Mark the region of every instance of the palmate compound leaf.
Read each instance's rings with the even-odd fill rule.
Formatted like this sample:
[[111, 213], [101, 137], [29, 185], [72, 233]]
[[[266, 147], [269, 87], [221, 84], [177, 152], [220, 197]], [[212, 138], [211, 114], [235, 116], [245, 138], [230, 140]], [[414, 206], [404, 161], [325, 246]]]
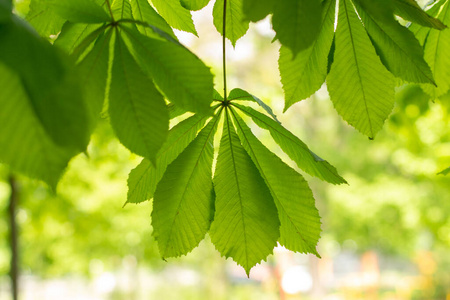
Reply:
[[[243, 0], [227, 0], [226, 2], [225, 37], [229, 39], [234, 47], [238, 39], [245, 35], [249, 28], [249, 21], [244, 19], [245, 17], [242, 10]], [[213, 21], [216, 28], [220, 34], [223, 34], [224, 8], [225, 0], [216, 0], [213, 10]]]
[[409, 82], [426, 83], [435, 83], [430, 68], [423, 58], [423, 49], [419, 42], [414, 36], [414, 34], [395, 20], [391, 10], [387, 7], [374, 2], [370, 0], [359, 0], [355, 2], [359, 14], [382, 62], [391, 73], [400, 78]]
[[197, 32], [194, 25], [190, 11], [184, 8], [181, 4], [180, 0], [151, 0], [151, 1], [158, 12], [172, 27], [180, 30], [192, 33], [197, 36]]
[[78, 74], [74, 71], [74, 67], [66, 56], [50, 44], [42, 39], [26, 24], [14, 15], [9, 23], [0, 24], [0, 60], [16, 72], [20, 76], [26, 92], [36, 115], [48, 134], [55, 143], [63, 147], [69, 147], [83, 152], [88, 143], [90, 131], [89, 116], [82, 95], [78, 80]]
[[249, 107], [233, 103], [232, 105], [238, 108], [247, 115], [251, 117], [254, 122], [260, 127], [269, 131], [274, 140], [289, 157], [296, 162], [297, 166], [309, 174], [333, 184], [339, 184], [346, 183], [345, 179], [340, 176], [334, 167], [311, 151], [302, 141], [281, 125], [265, 115]]
[[317, 39], [307, 48], [303, 50], [294, 58], [293, 52], [286, 46], [280, 47], [279, 67], [281, 79], [285, 95], [285, 111], [293, 104], [310, 96], [320, 88], [325, 81], [328, 72], [328, 58], [334, 35], [335, 8], [336, 4], [336, 0], [325, 0], [322, 5], [322, 20]]
[[208, 4], [210, 0], [180, 0], [181, 3], [184, 8], [195, 11], [199, 10], [203, 8]]
[[195, 138], [198, 132], [204, 125], [208, 117], [197, 115], [195, 115], [175, 125], [169, 132], [166, 140], [156, 157], [156, 167], [147, 159], [143, 159], [141, 163], [134, 169], [130, 172], [128, 180], [128, 195], [127, 203], [139, 203], [153, 198], [154, 193], [157, 185], [161, 179], [167, 167]]
[[59, 15], [66, 20], [76, 23], [102, 23], [106, 22], [111, 21], [111, 17], [101, 6], [97, 5], [95, 1], [89, 0], [47, 0], [47, 5], [51, 6], [54, 10]]
[[143, 73], [126, 46], [120, 35], [119, 29], [117, 29], [115, 39], [114, 56], [112, 66], [111, 81], [109, 95], [109, 111], [111, 124], [118, 138], [127, 148], [136, 153], [147, 158], [155, 164], [156, 159], [156, 154], [164, 142], [167, 136], [169, 124], [169, 120], [168, 111], [163, 97], [158, 91], [151, 80]]
[[12, 170], [21, 172], [30, 177], [42, 180], [55, 189], [60, 176], [71, 158], [76, 152], [57, 146], [47, 134], [40, 121], [37, 117], [19, 76], [0, 62], [0, 124], [2, 124], [0, 128], [0, 162], [5, 163], [11, 166]]
[[250, 129], [236, 112], [231, 108], [232, 115], [236, 125], [238, 135], [243, 146], [255, 164], [270, 191], [276, 205], [280, 222], [280, 236], [279, 240], [280, 244], [293, 251], [305, 253], [312, 253], [319, 256], [315, 248], [320, 236], [320, 219], [312, 193], [307, 183], [302, 176], [293, 169], [287, 165], [278, 157], [267, 149], [253, 134]]
[[364, 28], [362, 23], [358, 17], [350, 0], [339, 0], [339, 8], [338, 23], [335, 37], [336, 49], [334, 55], [334, 61], [327, 79], [327, 84], [330, 97], [338, 113], [351, 125], [370, 138], [374, 138], [375, 134], [380, 130], [392, 110], [394, 103], [394, 77], [385, 69], [376, 53]]
[[392, 4], [395, 14], [396, 14], [406, 20], [419, 24], [419, 25], [433, 28], [441, 30], [447, 27], [441, 21], [429, 15], [425, 12], [422, 9], [415, 0], [393, 0]]
[[242, 146], [230, 118], [227, 108], [217, 163], [213, 181], [216, 196], [214, 220], [211, 225], [210, 233], [211, 239], [217, 250], [226, 257], [230, 257], [245, 269], [248, 276], [251, 268], [271, 254], [279, 236], [279, 222], [274, 201], [267, 187], [253, 162]]
[[[430, 30], [426, 38], [424, 46], [424, 56], [432, 71], [435, 77], [435, 80], [437, 87], [430, 84], [422, 85], [423, 89], [433, 98], [437, 98], [447, 93], [450, 87], [450, 58], [448, 51], [450, 48], [450, 29], [445, 29], [441, 31], [437, 30]], [[450, 2], [446, 1], [444, 5], [438, 10], [436, 10], [436, 17], [442, 21], [445, 25], [450, 25]]]
[[162, 257], [175, 257], [186, 254], [196, 247], [208, 231], [214, 215], [214, 194], [212, 178], [213, 146], [213, 140], [219, 118], [217, 117], [209, 122], [189, 145], [168, 167], [157, 186], [154, 196], [152, 217], [153, 235], [158, 243], [159, 250]]
[[213, 94], [213, 76], [210, 70], [200, 59], [187, 49], [180, 44], [174, 42], [157, 40], [144, 36], [135, 30], [123, 27], [125, 33], [123, 36], [133, 55], [139, 64], [148, 75], [151, 76], [155, 83], [169, 100], [175, 104], [186, 110], [205, 114], [210, 112], [210, 105], [212, 101], [211, 95]]
[[[172, 37], [176, 39], [176, 37], [173, 32], [172, 28], [168, 24], [153, 8], [149, 3], [148, 0], [135, 0], [131, 2], [133, 18], [136, 20], [148, 23], [149, 24], [155, 26], [168, 34]], [[149, 37], [151, 37], [155, 35], [154, 31], [148, 26], [137, 25], [138, 30], [143, 34]]]
[[276, 32], [276, 37], [280, 42], [283, 45], [291, 49], [295, 57], [301, 50], [303, 50], [310, 46], [316, 39], [319, 33], [321, 18], [321, 0], [284, 0], [282, 1], [277, 1], [275, 6], [272, 20], [273, 28]]

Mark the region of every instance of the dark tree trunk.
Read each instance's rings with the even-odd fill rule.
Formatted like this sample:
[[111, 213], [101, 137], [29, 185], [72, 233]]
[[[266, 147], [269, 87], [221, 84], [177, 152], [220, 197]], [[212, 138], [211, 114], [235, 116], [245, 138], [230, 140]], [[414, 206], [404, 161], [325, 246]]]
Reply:
[[18, 277], [19, 273], [18, 262], [18, 227], [16, 221], [16, 213], [17, 203], [19, 199], [18, 194], [18, 190], [17, 183], [13, 175], [10, 175], [9, 180], [10, 187], [11, 189], [11, 193], [8, 210], [10, 232], [9, 237], [9, 241], [11, 254], [10, 271], [9, 273], [11, 281], [11, 292], [13, 300], [18, 300]]

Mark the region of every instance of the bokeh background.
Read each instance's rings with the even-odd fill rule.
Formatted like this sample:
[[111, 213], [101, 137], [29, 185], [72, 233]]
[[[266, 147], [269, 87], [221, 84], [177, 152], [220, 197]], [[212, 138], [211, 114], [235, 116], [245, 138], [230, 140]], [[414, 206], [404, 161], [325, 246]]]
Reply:
[[[279, 44], [271, 42], [273, 38], [269, 20], [253, 24], [248, 33], [233, 47], [228, 43], [228, 84], [230, 89], [237, 87], [245, 89], [271, 105], [284, 126], [301, 138], [313, 151], [337, 167], [349, 184], [334, 186], [304, 174], [313, 190], [322, 219], [322, 235], [318, 247], [321, 260], [311, 255], [295, 254], [278, 246], [268, 260], [252, 270], [249, 278], [234, 262], [221, 257], [207, 237], [192, 253], [185, 257], [163, 261], [151, 236], [151, 201], [139, 205], [129, 204], [123, 207], [126, 200], [128, 172], [142, 160], [121, 146], [104, 119], [98, 126], [86, 153], [73, 158], [55, 193], [40, 182], [16, 175], [19, 193], [17, 220], [19, 225], [20, 279], [21, 299], [132, 299], [261, 299], [450, 299], [450, 177], [436, 174], [450, 165], [450, 132], [449, 127], [450, 95], [433, 103], [417, 86], [405, 86], [398, 88], [396, 107], [382, 130], [372, 142], [346, 124], [335, 112], [324, 86], [315, 95], [293, 106], [286, 113], [282, 113], [284, 105], [277, 64]], [[221, 51], [221, 38], [213, 26], [210, 6], [193, 15], [200, 38], [181, 32], [176, 32], [183, 43], [211, 66], [216, 76], [216, 89], [222, 90]], [[8, 270], [10, 262], [7, 213], [10, 191], [8, 180], [10, 173], [6, 165], [0, 165], [0, 300], [10, 299]], [[281, 151], [266, 132], [253, 126], [254, 131], [270, 149], [276, 152], [291, 166], [296, 166]], [[27, 1], [21, 1], [16, 8], [26, 14]]]

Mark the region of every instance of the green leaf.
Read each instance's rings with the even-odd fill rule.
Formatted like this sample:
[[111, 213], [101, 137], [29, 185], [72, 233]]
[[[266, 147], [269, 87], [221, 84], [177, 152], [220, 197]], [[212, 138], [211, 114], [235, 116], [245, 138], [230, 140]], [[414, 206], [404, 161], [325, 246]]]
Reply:
[[131, 19], [133, 18], [131, 4], [130, 5], [130, 0], [114, 0], [111, 6], [111, 10], [115, 20], [127, 19]]
[[281, 44], [290, 48], [295, 57], [301, 50], [308, 48], [312, 44], [319, 34], [321, 24], [321, 4], [320, 0], [285, 0], [283, 1], [278, 1], [275, 7], [272, 20], [273, 28], [276, 32], [276, 37], [280, 42]]
[[279, 222], [274, 202], [267, 187], [253, 162], [242, 146], [233, 126], [228, 112], [227, 111], [214, 177], [214, 185], [216, 197], [214, 221], [211, 225], [210, 233], [211, 239], [217, 250], [225, 257], [230, 257], [245, 269], [248, 276], [251, 268], [271, 254], [279, 236]]
[[232, 110], [239, 137], [244, 148], [250, 156], [255, 164], [269, 189], [277, 208], [280, 222], [280, 244], [293, 251], [305, 253], [312, 253], [319, 256], [315, 248], [320, 237], [320, 219], [312, 193], [307, 183], [301, 175], [287, 165], [278, 157], [267, 149], [254, 135], [242, 119]]
[[[226, 18], [225, 37], [229, 39], [234, 47], [238, 39], [245, 35], [249, 28], [249, 21], [244, 19], [244, 15], [242, 9], [242, 0], [226, 0]], [[221, 35], [223, 35], [224, 8], [224, 0], [216, 0], [213, 10], [213, 21], [216, 28]]]
[[164, 100], [162, 96], [157, 90], [153, 83], [141, 70], [127, 49], [125, 44], [119, 35], [117, 35], [115, 45], [109, 96], [109, 112], [112, 126], [119, 139], [127, 148], [136, 153], [147, 158], [155, 164], [156, 158], [156, 154], [161, 147], [167, 137], [169, 122], [169, 118], [167, 108]]
[[195, 11], [199, 10], [203, 8], [208, 4], [210, 0], [181, 0], [181, 5], [186, 9]]
[[425, 12], [420, 7], [415, 0], [393, 0], [392, 2], [393, 8], [395, 13], [404, 19], [418, 24], [424, 26], [442, 30], [447, 27], [441, 21], [429, 15]]
[[328, 57], [333, 40], [334, 34], [335, 8], [336, 4], [336, 0], [326, 0], [323, 2], [322, 15], [322, 22], [319, 29], [319, 34], [314, 42], [307, 48], [303, 50], [294, 58], [294, 54], [288, 47], [284, 46], [280, 47], [279, 67], [281, 79], [285, 95], [285, 111], [293, 104], [310, 96], [320, 88], [325, 81], [327, 75]]
[[[135, 20], [142, 21], [155, 26], [162, 30], [171, 36], [176, 39], [172, 29], [168, 24], [152, 7], [147, 0], [136, 0], [131, 2], [133, 16]], [[144, 26], [138, 25], [138, 30], [143, 34], [149, 37], [156, 35], [151, 28]]]
[[16, 17], [12, 17], [12, 22], [0, 25], [0, 60], [19, 74], [37, 117], [47, 132], [56, 144], [66, 147], [70, 147], [80, 151], [84, 150], [88, 143], [90, 124], [79, 84], [78, 77], [68, 59], [54, 47], [42, 39], [26, 24]]
[[10, 1], [6, 0], [0, 0], [0, 22], [2, 22], [9, 21], [11, 17], [12, 13], [12, 4]]
[[212, 179], [213, 145], [213, 139], [218, 119], [217, 116], [199, 133], [197, 137], [168, 167], [157, 187], [154, 197], [152, 217], [153, 235], [158, 243], [159, 250], [162, 257], [175, 257], [186, 254], [196, 247], [206, 234], [212, 221], [214, 212], [214, 195]]
[[172, 119], [182, 115], [186, 113], [187, 112], [183, 109], [177, 106], [172, 103], [169, 103], [167, 107], [168, 107], [169, 115], [170, 119]]
[[63, 27], [60, 33], [53, 44], [63, 49], [72, 56], [76, 60], [91, 47], [95, 44], [94, 43], [102, 32], [104, 32], [106, 25], [96, 24], [90, 24], [74, 23], [66, 22]]
[[51, 35], [56, 35], [61, 29], [66, 20], [59, 15], [56, 11], [53, 6], [49, 4], [48, 0], [30, 0], [29, 11], [26, 17], [26, 19], [36, 30], [41, 36], [47, 37]]
[[213, 100], [219, 101], [223, 101], [224, 99], [218, 91], [214, 89], [213, 92]]
[[79, 71], [82, 76], [81, 81], [84, 92], [84, 96], [93, 124], [95, 124], [102, 110], [105, 98], [106, 98], [107, 83], [110, 55], [110, 49], [112, 29], [110, 29], [106, 32], [101, 34], [100, 37], [96, 40], [92, 49], [80, 62], [78, 66]]
[[[448, 49], [450, 49], [450, 29], [446, 29], [441, 31], [435, 30], [430, 31], [426, 39], [424, 47], [424, 56], [430, 67], [435, 77], [435, 80], [437, 87], [430, 85], [423, 85], [424, 91], [428, 93], [433, 98], [437, 98], [447, 93], [450, 87], [450, 57], [448, 54]], [[448, 0], [438, 12], [438, 18], [446, 24], [450, 24], [450, 3]]]
[[423, 49], [419, 42], [409, 30], [397, 22], [388, 8], [382, 10], [379, 5], [370, 0], [359, 0], [362, 6], [357, 6], [359, 14], [382, 62], [391, 73], [400, 78], [410, 82], [422, 83], [426, 82], [435, 84], [430, 68], [423, 58]]
[[111, 17], [108, 14], [102, 7], [97, 5], [94, 1], [90, 0], [48, 0], [48, 5], [54, 8], [55, 12], [59, 14], [63, 18], [69, 21], [77, 23], [102, 23], [106, 22], [111, 21]]
[[271, 135], [284, 152], [289, 155], [292, 160], [296, 162], [297, 166], [309, 174], [331, 183], [336, 184], [346, 183], [345, 179], [342, 178], [334, 167], [311, 151], [301, 140], [286, 129], [281, 125], [265, 115], [260, 113], [249, 107], [236, 104], [232, 104], [251, 117], [254, 122], [260, 127], [269, 131]]
[[194, 25], [190, 11], [186, 9], [181, 5], [180, 0], [152, 0], [153, 5], [161, 16], [168, 22], [171, 27], [184, 31], [192, 33], [197, 36], [198, 36], [197, 32]]
[[226, 98], [231, 101], [234, 100], [246, 100], [251, 101], [256, 103], [260, 106], [275, 120], [279, 123], [280, 123], [270, 107], [261, 100], [255, 96], [249, 93], [248, 92], [238, 88], [236, 88], [231, 91], [230, 90], [229, 96]]
[[273, 12], [273, 9], [277, 1], [273, 0], [243, 0], [243, 10], [245, 17], [245, 19], [250, 21], [255, 22], [259, 21], [263, 19], [269, 14]]
[[67, 165], [71, 157], [76, 154], [74, 151], [62, 148], [54, 144], [52, 140], [46, 133], [35, 113], [27, 94], [23, 87], [21, 78], [15, 73], [0, 62], [0, 107], [0, 150], [0, 162], [10, 165], [13, 170], [20, 172], [30, 177], [40, 179], [46, 182], [51, 186], [55, 188], [59, 178]]
[[139, 203], [151, 199], [153, 196], [157, 185], [161, 179], [168, 165], [194, 140], [197, 135], [198, 131], [202, 128], [206, 121], [207, 117], [203, 117], [198, 115], [195, 115], [175, 125], [169, 132], [166, 141], [163, 145], [157, 155], [156, 162], [156, 168], [148, 159], [143, 159], [141, 163], [134, 169], [130, 172], [128, 180], [128, 196], [127, 203]]
[[449, 167], [445, 169], [444, 170], [436, 174], [440, 175], [444, 175], [445, 176], [449, 174], [450, 172], [450, 167]]
[[195, 112], [206, 113], [210, 112], [209, 108], [212, 101], [213, 87], [213, 76], [210, 70], [200, 59], [187, 49], [180, 45], [175, 43], [158, 40], [146, 37], [135, 31], [124, 28], [127, 34], [125, 38], [128, 45], [132, 47], [132, 53], [146, 73], [153, 78], [155, 83], [169, 100], [175, 104], [186, 110]]
[[335, 40], [336, 46], [334, 61], [327, 79], [327, 84], [331, 99], [336, 109], [343, 119], [362, 133], [372, 138], [382, 127], [384, 122], [392, 110], [394, 103], [394, 78], [385, 68], [378, 57], [362, 24], [356, 13], [352, 4], [349, 0], [339, 0], [339, 16]]

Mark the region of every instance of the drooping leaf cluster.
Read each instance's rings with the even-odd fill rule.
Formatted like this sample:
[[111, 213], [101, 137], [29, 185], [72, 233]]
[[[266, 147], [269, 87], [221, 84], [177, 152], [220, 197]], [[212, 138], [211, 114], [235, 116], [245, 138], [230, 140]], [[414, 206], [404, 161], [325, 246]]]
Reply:
[[[146, 158], [130, 173], [128, 202], [138, 203], [153, 198], [152, 224], [161, 255], [165, 257], [174, 257], [186, 254], [196, 247], [208, 231], [218, 251], [226, 257], [231, 257], [247, 271], [270, 254], [277, 242], [294, 251], [318, 254], [315, 248], [320, 232], [320, 220], [311, 191], [303, 177], [266, 148], [254, 135], [240, 115], [248, 116], [260, 127], [269, 131], [272, 137], [299, 167], [309, 174], [335, 184], [346, 182], [330, 164], [311, 152], [303, 142], [283, 127], [277, 120], [250, 107], [238, 103], [238, 101], [254, 101], [263, 104], [259, 99], [240, 89], [233, 89], [225, 101], [216, 93], [216, 100], [219, 104], [212, 108], [216, 111], [212, 117], [195, 115], [179, 123], [170, 130], [168, 138], [158, 154], [155, 166]], [[214, 152], [214, 139], [216, 131], [221, 132], [220, 145], [214, 173], [212, 171]], [[222, 130], [216, 130], [222, 120]]]
[[[277, 242], [293, 251], [318, 254], [315, 248], [320, 235], [320, 220], [311, 191], [302, 176], [265, 147], [254, 135], [242, 117], [250, 119], [259, 127], [269, 132], [275, 142], [304, 172], [333, 184], [346, 183], [334, 167], [309, 150], [305, 144], [281, 125], [270, 108], [256, 97], [241, 89], [235, 89], [222, 97], [215, 91], [212, 72], [198, 57], [178, 42], [173, 28], [198, 35], [190, 12], [204, 8], [210, 0], [121, 0], [31, 0], [26, 22], [13, 14], [10, 0], [0, 0], [0, 161], [9, 164], [12, 169], [43, 180], [55, 187], [71, 157], [86, 150], [90, 136], [100, 115], [107, 116], [120, 143], [145, 159], [129, 174], [128, 203], [139, 203], [153, 198], [152, 224], [162, 257], [173, 257], [188, 253], [209, 233], [216, 248], [224, 257], [231, 257], [247, 270], [268, 256]], [[213, 7], [213, 22], [217, 30], [234, 44], [248, 31], [250, 24], [271, 15], [272, 26], [280, 43], [279, 69], [285, 95], [285, 109], [314, 93], [326, 82], [332, 102], [343, 119], [371, 139], [378, 132], [393, 108], [395, 86], [407, 82], [419, 83], [426, 92], [436, 98], [448, 92], [450, 85], [450, 61], [446, 52], [449, 42], [449, 0], [436, 1], [427, 13], [413, 0], [260, 0], [216, 0]], [[187, 111], [195, 113], [169, 130], [169, 120]], [[217, 160], [214, 164], [214, 141], [216, 133], [221, 135]], [[258, 103], [267, 115], [245, 105], [242, 100]]]

